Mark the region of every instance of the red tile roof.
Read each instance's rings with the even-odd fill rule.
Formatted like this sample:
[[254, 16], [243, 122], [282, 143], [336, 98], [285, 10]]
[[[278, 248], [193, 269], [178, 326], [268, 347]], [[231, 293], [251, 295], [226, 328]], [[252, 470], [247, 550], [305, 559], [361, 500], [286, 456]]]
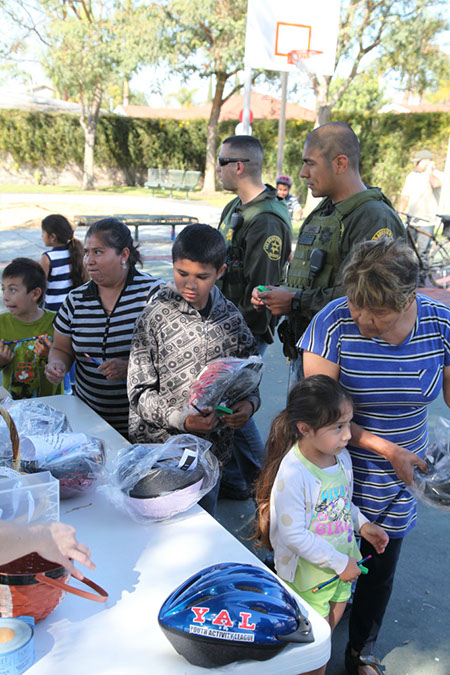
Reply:
[[[116, 108], [116, 113], [131, 117], [150, 118], [168, 118], [182, 120], [188, 120], [201, 118], [209, 119], [212, 103], [206, 103], [201, 105], [184, 108], [153, 108], [146, 106], [129, 105], [125, 106], [121, 105]], [[274, 97], [252, 91], [250, 108], [255, 119], [279, 119], [281, 102]], [[243, 106], [243, 95], [236, 95], [226, 101], [221, 110], [219, 121], [232, 120], [239, 122], [239, 116]], [[316, 112], [295, 103], [288, 103], [286, 105], [286, 118], [304, 120], [313, 122], [316, 117]]]

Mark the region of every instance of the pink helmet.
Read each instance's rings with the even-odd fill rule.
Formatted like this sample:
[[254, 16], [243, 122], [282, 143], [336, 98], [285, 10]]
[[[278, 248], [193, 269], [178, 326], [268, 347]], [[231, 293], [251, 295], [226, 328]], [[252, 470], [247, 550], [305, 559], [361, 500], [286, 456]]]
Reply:
[[291, 178], [289, 176], [285, 175], [280, 175], [276, 180], [276, 184], [283, 184], [289, 187], [291, 187], [293, 182]]

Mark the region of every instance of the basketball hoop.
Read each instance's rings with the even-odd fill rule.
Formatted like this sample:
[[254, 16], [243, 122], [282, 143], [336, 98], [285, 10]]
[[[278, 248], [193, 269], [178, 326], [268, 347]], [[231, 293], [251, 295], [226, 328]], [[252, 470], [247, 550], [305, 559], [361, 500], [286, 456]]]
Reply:
[[310, 73], [314, 71], [315, 63], [314, 57], [318, 55], [323, 54], [323, 51], [316, 50], [310, 49], [300, 49], [298, 50], [294, 50], [288, 53], [287, 60], [288, 64], [295, 65], [298, 70], [305, 72]]

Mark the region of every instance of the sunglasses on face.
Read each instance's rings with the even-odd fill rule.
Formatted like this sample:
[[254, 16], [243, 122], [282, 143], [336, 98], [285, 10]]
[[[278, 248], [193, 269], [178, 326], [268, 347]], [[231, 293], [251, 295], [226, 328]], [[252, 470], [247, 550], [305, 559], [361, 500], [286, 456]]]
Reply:
[[226, 158], [219, 156], [218, 157], [218, 162], [219, 166], [223, 167], [231, 163], [244, 162], [249, 162], [250, 160], [251, 159], [235, 158]]

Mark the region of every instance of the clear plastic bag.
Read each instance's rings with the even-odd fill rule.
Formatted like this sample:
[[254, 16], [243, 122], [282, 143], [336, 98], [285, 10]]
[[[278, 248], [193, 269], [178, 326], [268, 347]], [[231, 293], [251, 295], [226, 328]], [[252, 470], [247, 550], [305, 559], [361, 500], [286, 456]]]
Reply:
[[[48, 405], [33, 399], [24, 399], [16, 401], [9, 397], [2, 402], [2, 406], [6, 409], [13, 419], [17, 429], [19, 437], [33, 435], [41, 435], [49, 433], [66, 433], [72, 431], [69, 421], [64, 413]], [[12, 452], [9, 431], [4, 420], [0, 417], [0, 461], [6, 459], [8, 460], [12, 458]]]
[[428, 474], [424, 474], [416, 467], [414, 471], [413, 483], [407, 487], [411, 494], [427, 505], [445, 511], [450, 511], [450, 421], [441, 417], [436, 424], [435, 433], [436, 443], [430, 445], [425, 454], [424, 459], [427, 464], [428, 470]]
[[228, 357], [215, 360], [208, 364], [192, 384], [190, 393], [189, 404], [201, 410], [207, 407], [223, 406], [228, 408], [235, 403], [245, 399], [258, 385], [261, 379], [263, 363], [260, 356], [252, 356], [247, 359]]
[[210, 451], [211, 443], [190, 434], [183, 434], [172, 437], [164, 444], [136, 444], [122, 448], [114, 460], [111, 482], [99, 488], [116, 507], [125, 512], [134, 520], [141, 523], [164, 520], [189, 509], [215, 486], [219, 477], [219, 467], [217, 459]]
[[48, 471], [59, 480], [61, 499], [77, 496], [84, 492], [100, 479], [104, 471], [105, 457], [105, 448], [102, 440], [79, 433], [52, 433], [54, 434], [31, 435], [21, 437], [21, 470], [26, 473], [33, 473], [41, 471]]

